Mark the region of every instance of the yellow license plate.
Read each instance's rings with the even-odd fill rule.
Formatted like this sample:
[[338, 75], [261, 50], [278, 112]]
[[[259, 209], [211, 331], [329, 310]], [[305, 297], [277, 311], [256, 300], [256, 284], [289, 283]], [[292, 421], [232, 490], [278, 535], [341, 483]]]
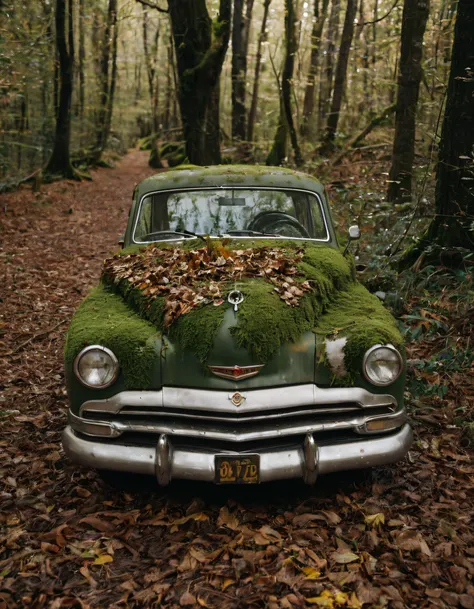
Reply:
[[215, 480], [217, 484], [257, 484], [259, 481], [259, 474], [260, 456], [256, 453], [243, 457], [232, 455], [215, 455]]

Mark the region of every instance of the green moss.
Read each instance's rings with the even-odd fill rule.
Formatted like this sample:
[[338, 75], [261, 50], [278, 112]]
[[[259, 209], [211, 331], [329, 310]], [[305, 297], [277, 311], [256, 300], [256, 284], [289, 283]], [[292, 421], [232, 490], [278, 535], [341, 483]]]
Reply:
[[227, 304], [223, 304], [217, 307], [212, 305], [202, 306], [191, 311], [187, 314], [180, 317], [175, 324], [171, 325], [167, 332], [171, 340], [179, 344], [182, 349], [192, 351], [200, 361], [205, 362], [211, 349], [218, 330], [223, 320]]
[[296, 342], [303, 333], [311, 329], [323, 308], [323, 301], [317, 297], [315, 293], [310, 293], [302, 297], [298, 307], [290, 307], [276, 294], [272, 285], [262, 280], [250, 280], [239, 283], [239, 288], [246, 297], [239, 307], [238, 320], [238, 325], [230, 329], [231, 333], [236, 339], [239, 346], [246, 348], [259, 361], [266, 362], [276, 353], [282, 344], [289, 342]]
[[[314, 328], [318, 320], [340, 291], [347, 288], [352, 280], [352, 268], [350, 262], [338, 250], [324, 246], [298, 242], [290, 240], [286, 241], [264, 240], [259, 239], [251, 242], [233, 240], [224, 246], [232, 251], [252, 247], [256, 250], [269, 247], [279, 249], [287, 255], [300, 249], [304, 250], [303, 260], [296, 265], [300, 275], [294, 276], [295, 282], [308, 280], [312, 289], [301, 298], [298, 306], [292, 307], [286, 304], [274, 290], [274, 285], [262, 278], [244, 279], [238, 282], [238, 288], [246, 295], [243, 303], [239, 306], [238, 325], [231, 330], [239, 345], [245, 348], [259, 361], [266, 362], [276, 353], [283, 343], [297, 341], [303, 333]], [[221, 324], [227, 304], [216, 307], [210, 304], [192, 310], [181, 317], [166, 330], [167, 334], [183, 348], [191, 350], [201, 361], [205, 361], [212, 347], [215, 336]], [[161, 330], [163, 326], [164, 299], [160, 297], [151, 300], [142, 296], [138, 289], [131, 289], [128, 281], [122, 280], [116, 285], [111, 283], [111, 287], [119, 293], [134, 310]], [[191, 240], [179, 245], [182, 250], [196, 249], [196, 240]], [[234, 285], [221, 284], [221, 291], [225, 299]], [[209, 240], [207, 247], [213, 249], [223, 246], [218, 240]], [[176, 243], [161, 244], [161, 249], [175, 249]], [[138, 249], [134, 246], [122, 251], [123, 254], [136, 253]], [[106, 276], [103, 281], [109, 281]]]
[[391, 344], [398, 348], [403, 350], [403, 341], [395, 320], [389, 312], [385, 309], [376, 296], [370, 294], [362, 284], [354, 282], [345, 290], [338, 293], [337, 297], [318, 322], [315, 332], [327, 338], [348, 337], [344, 349], [346, 369], [350, 375], [360, 372], [363, 357], [368, 348], [376, 344]]
[[156, 357], [156, 339], [158, 335], [157, 327], [141, 318], [130, 308], [126, 304], [122, 298], [108, 290], [104, 285], [100, 284], [87, 296], [78, 309], [73, 318], [66, 337], [65, 354], [65, 360], [67, 365], [71, 366], [75, 358], [82, 349], [88, 345], [97, 344], [110, 348], [118, 358], [126, 387], [130, 389], [143, 389], [149, 386], [152, 372], [153, 364]]

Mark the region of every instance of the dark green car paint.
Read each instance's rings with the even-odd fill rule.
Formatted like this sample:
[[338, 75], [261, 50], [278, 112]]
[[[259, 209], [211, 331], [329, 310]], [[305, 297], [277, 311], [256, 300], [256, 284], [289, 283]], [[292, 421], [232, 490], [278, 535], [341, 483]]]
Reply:
[[[239, 347], [228, 330], [237, 323], [237, 314], [228, 308], [205, 366], [191, 353], [172, 343], [167, 336], [156, 340], [156, 353], [150, 390], [159, 390], [163, 386], [189, 387], [228, 392], [311, 383], [324, 387], [337, 387], [337, 380], [317, 354], [317, 336], [312, 332], [307, 332], [295, 343], [282, 345], [276, 355], [265, 365], [257, 376], [239, 381], [228, 380], [212, 375], [206, 365], [232, 366], [248, 366], [256, 363], [245, 349]], [[141, 199], [148, 193], [162, 190], [228, 187], [265, 187], [306, 190], [317, 194], [321, 201], [329, 232], [329, 241], [324, 244], [329, 247], [338, 248], [336, 236], [325, 191], [320, 182], [307, 175], [279, 168], [238, 166], [224, 166], [208, 168], [196, 168], [162, 173], [145, 180], [136, 187], [125, 236], [125, 247], [133, 243], [132, 236]], [[87, 389], [77, 380], [70, 364], [66, 366], [66, 380], [72, 413], [78, 414], [81, 405], [88, 400], [106, 399], [126, 389], [123, 378], [121, 374], [112, 386], [102, 390]], [[402, 406], [405, 381], [404, 373], [391, 386], [377, 387], [367, 381], [360, 370], [354, 380], [354, 385], [376, 394], [391, 394]], [[251, 239], [249, 245], [258, 243], [260, 239]]]

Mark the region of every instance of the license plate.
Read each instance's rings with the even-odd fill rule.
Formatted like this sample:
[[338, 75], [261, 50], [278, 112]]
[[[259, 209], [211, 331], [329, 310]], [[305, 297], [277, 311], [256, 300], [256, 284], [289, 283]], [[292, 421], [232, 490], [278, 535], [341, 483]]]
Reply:
[[223, 455], [215, 455], [215, 480], [217, 484], [257, 484], [259, 481], [259, 473], [260, 455], [256, 454], [246, 455], [247, 456]]

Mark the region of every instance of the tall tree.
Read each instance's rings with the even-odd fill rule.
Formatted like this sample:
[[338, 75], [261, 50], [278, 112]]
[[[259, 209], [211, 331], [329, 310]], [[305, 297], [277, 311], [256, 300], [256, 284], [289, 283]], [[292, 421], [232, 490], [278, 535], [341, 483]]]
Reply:
[[266, 38], [266, 27], [271, 0], [264, 0], [263, 14], [260, 32], [258, 39], [257, 46], [252, 96], [248, 119], [247, 141], [251, 142], [253, 141], [255, 121], [256, 119], [258, 96], [260, 81], [260, 76], [262, 57], [262, 45]]
[[232, 64], [231, 68], [232, 82], [232, 137], [243, 141], [246, 137], [246, 104], [247, 58], [248, 51], [249, 33], [254, 0], [234, 0], [234, 6], [232, 32]]
[[354, 20], [356, 15], [357, 5], [357, 0], [348, 0], [347, 5], [337, 64], [336, 68], [334, 86], [330, 112], [328, 117], [325, 136], [324, 140], [323, 151], [329, 151], [333, 146], [338, 124], [346, 80], [348, 63], [351, 45], [354, 33]]
[[332, 0], [328, 24], [327, 41], [325, 52], [325, 57], [324, 70], [320, 79], [318, 110], [318, 130], [321, 130], [326, 120], [328, 115], [332, 92], [334, 67], [340, 15], [340, 0]]
[[309, 65], [303, 105], [303, 120], [301, 126], [301, 136], [309, 135], [310, 125], [313, 116], [315, 97], [315, 82], [317, 71], [322, 33], [328, 10], [329, 0], [322, 0], [322, 5], [320, 10], [319, 0], [314, 0], [314, 10], [313, 23], [311, 37], [311, 46], [310, 63]]
[[150, 44], [149, 37], [149, 27], [148, 10], [147, 6], [142, 5], [143, 11], [143, 16], [142, 27], [145, 62], [149, 92], [152, 123], [151, 150], [149, 161], [150, 167], [157, 168], [162, 168], [157, 142], [157, 138], [160, 129], [158, 108], [159, 104], [159, 81], [157, 68], [158, 48], [161, 22], [159, 20]]
[[303, 160], [299, 146], [294, 122], [292, 112], [292, 85], [295, 57], [297, 51], [298, 43], [296, 35], [296, 20], [297, 22], [294, 0], [285, 0], [285, 55], [282, 73], [281, 93], [280, 102], [280, 115], [273, 146], [267, 158], [267, 164], [272, 165], [281, 165], [284, 159], [286, 146], [283, 146], [283, 142], [286, 142], [287, 134], [289, 134], [295, 157], [295, 162], [297, 166], [303, 165]]
[[[403, 260], [404, 266], [415, 261], [423, 253], [427, 262], [431, 256], [426, 254], [426, 249], [434, 245], [433, 252], [438, 257], [440, 248], [445, 251], [460, 247], [474, 251], [474, 2], [470, 0], [459, 0], [454, 35], [454, 40], [445, 111], [440, 142], [435, 195], [435, 216], [431, 222], [425, 235], [415, 247], [408, 250]], [[449, 250], [445, 261], [457, 261], [457, 256], [449, 257]]]
[[206, 118], [215, 88], [219, 80], [230, 36], [231, 10], [231, 0], [220, 0], [218, 16], [213, 23], [210, 19], [205, 0], [168, 0], [168, 4], [176, 55], [179, 84], [179, 98], [188, 162], [200, 165], [220, 163], [220, 151], [209, 145], [206, 127]]
[[94, 161], [99, 161], [107, 142], [110, 130], [112, 117], [117, 70], [117, 43], [118, 37], [117, 4], [117, 0], [109, 0], [108, 5], [106, 23], [104, 33], [100, 66], [100, 91], [99, 108], [96, 129], [96, 141], [94, 153]]
[[395, 131], [392, 155], [392, 163], [389, 175], [389, 182], [387, 194], [388, 201], [398, 202], [411, 198], [412, 184], [412, 176], [415, 148], [415, 122], [420, 83], [422, 76], [422, 68], [421, 64], [423, 48], [423, 39], [429, 12], [429, 0], [405, 0], [404, 4], [402, 20], [401, 45], [396, 105]]
[[56, 34], [56, 44], [59, 61], [59, 99], [56, 117], [56, 129], [53, 150], [45, 171], [46, 174], [68, 178], [72, 178], [76, 175], [72, 166], [70, 158], [71, 103], [73, 87], [74, 53], [73, 18], [73, 0], [56, 0], [55, 20]]

